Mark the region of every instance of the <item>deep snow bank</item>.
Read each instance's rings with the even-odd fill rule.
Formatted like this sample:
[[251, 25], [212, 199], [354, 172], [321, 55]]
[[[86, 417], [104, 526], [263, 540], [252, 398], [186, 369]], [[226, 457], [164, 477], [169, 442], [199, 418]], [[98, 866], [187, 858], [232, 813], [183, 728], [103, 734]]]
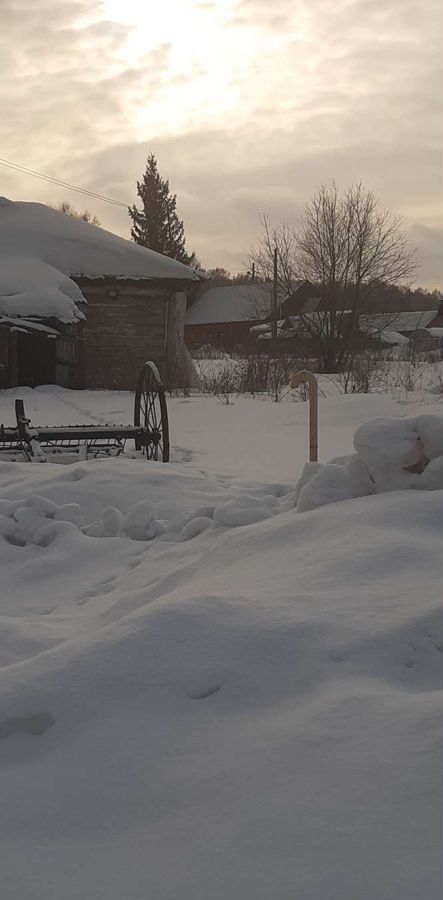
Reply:
[[0, 534], [11, 544], [23, 546], [29, 543], [45, 546], [71, 526], [94, 538], [124, 537], [139, 541], [150, 541], [158, 537], [165, 541], [188, 541], [208, 528], [231, 528], [252, 524], [295, 506], [295, 496], [292, 486], [278, 483], [265, 484], [236, 479], [233, 483], [179, 467], [121, 458], [61, 466], [51, 463], [44, 465], [0, 462]]
[[[0, 536], [0, 859], [2, 892], [7, 900], [76, 900], [80, 898], [214, 900], [356, 900], [440, 900], [441, 768], [443, 648], [441, 533], [443, 492], [407, 490], [360, 497], [359, 502], [330, 505], [303, 516], [295, 515], [293, 486], [208, 475], [186, 466], [147, 465], [139, 460], [116, 459], [69, 466], [0, 463], [1, 515], [28, 534], [16, 542]], [[165, 530], [153, 539], [131, 540], [122, 526], [130, 513], [141, 532], [155, 519]], [[363, 478], [367, 463], [356, 457], [333, 464], [351, 478]], [[236, 463], [232, 448], [210, 435], [214, 450]], [[342, 452], [349, 440], [340, 421], [340, 438], [329, 453]], [[47, 526], [53, 539], [38, 543], [32, 537]], [[416, 457], [406, 454], [403, 439], [395, 467]], [[120, 395], [103, 397], [119, 416]], [[178, 405], [192, 429], [192, 404]], [[294, 471], [293, 448], [287, 443], [288, 469]], [[440, 457], [420, 471], [406, 474], [420, 479]], [[270, 404], [272, 417], [285, 411]]]
[[354, 438], [355, 455], [333, 460], [330, 464], [310, 463], [306, 465], [296, 488], [297, 508], [300, 513], [329, 503], [387, 491], [408, 489], [425, 490], [443, 489], [443, 417], [431, 415], [420, 416], [402, 419], [379, 418], [368, 422], [357, 429]]
[[[441, 612], [441, 492], [400, 492], [362, 498], [359, 504], [328, 505], [314, 515], [296, 516], [291, 510], [245, 527], [208, 529], [190, 542], [136, 544], [121, 536], [102, 540], [86, 535], [72, 523], [47, 546], [14, 546], [0, 538], [2, 577], [0, 632], [0, 787], [3, 813], [0, 821], [2, 888], [9, 900], [67, 900], [104, 896], [109, 900], [170, 899], [294, 900], [440, 899], [439, 781], [443, 671], [443, 618]], [[166, 498], [181, 486], [176, 473], [154, 485], [156, 472], [151, 469], [152, 489]], [[58, 499], [81, 504], [85, 479], [63, 483], [70, 491]], [[208, 507], [224, 496], [224, 488], [207, 479]], [[55, 488], [44, 468], [22, 467], [14, 477], [43, 472], [48, 490]], [[89, 493], [103, 474], [105, 466], [90, 467]], [[204, 477], [196, 477], [191, 500], [204, 496]], [[106, 477], [117, 479], [127, 463], [115, 460]], [[26, 489], [18, 484], [3, 488], [3, 493]], [[123, 489], [123, 475], [111, 500]]]

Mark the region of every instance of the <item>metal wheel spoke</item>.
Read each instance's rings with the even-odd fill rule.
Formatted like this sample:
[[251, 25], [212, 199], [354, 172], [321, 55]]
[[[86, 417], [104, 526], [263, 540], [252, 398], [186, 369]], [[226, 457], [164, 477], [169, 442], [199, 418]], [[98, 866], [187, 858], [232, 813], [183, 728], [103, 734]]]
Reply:
[[155, 400], [155, 397], [153, 400], [151, 410], [152, 408], [152, 416], [154, 427], [156, 428], [158, 427], [157, 412]]

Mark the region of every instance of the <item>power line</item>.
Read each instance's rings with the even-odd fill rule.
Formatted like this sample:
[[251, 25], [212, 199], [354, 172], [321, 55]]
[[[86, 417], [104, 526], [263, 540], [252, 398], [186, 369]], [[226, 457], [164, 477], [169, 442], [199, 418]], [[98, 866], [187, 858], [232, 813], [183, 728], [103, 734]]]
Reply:
[[7, 168], [17, 171], [21, 173], [35, 177], [55, 185], [61, 186], [67, 189], [76, 191], [84, 195], [127, 209], [129, 205], [122, 202], [105, 196], [58, 179], [46, 174], [37, 172], [21, 165], [2, 158], [0, 158], [0, 164]]

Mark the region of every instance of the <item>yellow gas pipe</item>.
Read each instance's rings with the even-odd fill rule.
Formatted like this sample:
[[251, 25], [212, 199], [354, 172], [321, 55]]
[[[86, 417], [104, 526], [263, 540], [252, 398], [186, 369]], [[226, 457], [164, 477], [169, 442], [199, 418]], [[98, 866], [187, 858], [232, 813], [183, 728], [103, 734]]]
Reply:
[[307, 383], [309, 387], [309, 400], [310, 404], [309, 427], [310, 434], [309, 445], [309, 457], [310, 461], [318, 461], [318, 385], [316, 377], [309, 371], [303, 370], [293, 374], [291, 378], [291, 387], [295, 388], [303, 383]]

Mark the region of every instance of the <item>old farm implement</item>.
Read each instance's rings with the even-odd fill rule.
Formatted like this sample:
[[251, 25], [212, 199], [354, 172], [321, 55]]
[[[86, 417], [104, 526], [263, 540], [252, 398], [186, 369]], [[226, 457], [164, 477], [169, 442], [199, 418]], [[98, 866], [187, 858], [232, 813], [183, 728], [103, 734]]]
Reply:
[[127, 440], [134, 440], [135, 450], [140, 452], [149, 460], [160, 460], [166, 463], [169, 459], [169, 432], [167, 408], [164, 389], [158, 370], [154, 363], [147, 361], [142, 368], [137, 381], [134, 404], [134, 425], [124, 425], [88, 424], [84, 425], [36, 426], [26, 417], [23, 400], [15, 400], [16, 425], [11, 427], [0, 425], [0, 457], [33, 461], [57, 460], [58, 457], [74, 455], [81, 459], [120, 455], [124, 451]]

